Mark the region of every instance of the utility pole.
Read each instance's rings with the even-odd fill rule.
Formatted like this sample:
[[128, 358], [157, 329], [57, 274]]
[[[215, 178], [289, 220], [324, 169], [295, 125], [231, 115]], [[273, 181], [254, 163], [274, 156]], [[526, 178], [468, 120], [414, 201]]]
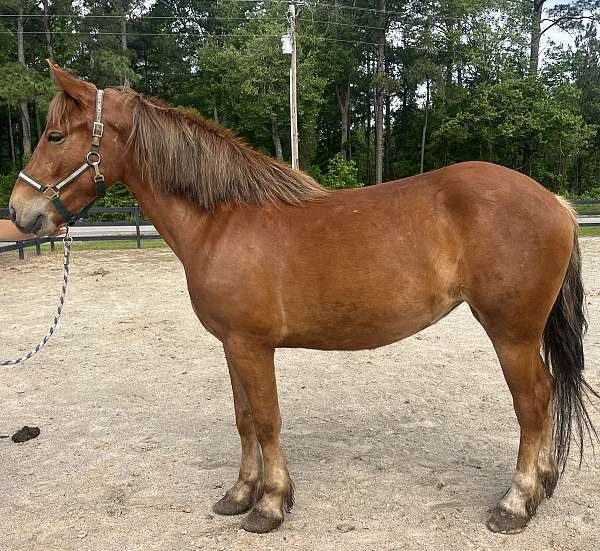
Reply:
[[377, 7], [381, 29], [378, 37], [376, 70], [377, 80], [375, 88], [375, 125], [376, 157], [375, 184], [382, 183], [383, 179], [384, 131], [384, 102], [385, 90], [383, 81], [385, 74], [385, 49], [387, 18], [385, 13], [386, 9], [386, 0], [378, 0]]
[[291, 55], [290, 78], [290, 107], [291, 129], [291, 153], [292, 167], [299, 170], [298, 149], [298, 134], [297, 113], [296, 68], [297, 51], [296, 44], [296, 5], [293, 0], [289, 5], [290, 34], [291, 42]]

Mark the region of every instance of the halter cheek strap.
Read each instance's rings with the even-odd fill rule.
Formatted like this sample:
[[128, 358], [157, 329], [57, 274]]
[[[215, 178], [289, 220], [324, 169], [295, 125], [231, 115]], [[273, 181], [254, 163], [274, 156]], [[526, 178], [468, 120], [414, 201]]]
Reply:
[[[103, 133], [102, 112], [104, 90], [97, 90], [95, 104], [95, 117], [92, 130], [91, 146], [84, 163], [72, 173], [54, 185], [47, 185], [37, 181], [21, 171], [17, 177], [50, 199], [55, 208], [63, 217], [68, 226], [72, 225], [85, 216], [96, 200], [104, 196], [106, 190], [104, 177], [99, 166], [101, 159], [99, 149]], [[77, 213], [70, 213], [60, 198], [61, 190], [76, 180], [90, 168], [94, 168], [94, 179], [96, 186], [96, 197]]]

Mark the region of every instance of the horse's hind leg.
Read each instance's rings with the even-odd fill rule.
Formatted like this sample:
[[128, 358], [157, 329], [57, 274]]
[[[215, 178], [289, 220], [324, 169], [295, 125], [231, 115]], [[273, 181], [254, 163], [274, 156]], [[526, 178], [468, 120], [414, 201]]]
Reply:
[[249, 510], [261, 498], [263, 486], [263, 465], [262, 454], [255, 430], [250, 407], [245, 391], [234, 369], [228, 360], [231, 383], [233, 392], [236, 423], [240, 437], [241, 445], [241, 460], [238, 480], [213, 507], [214, 512], [221, 515], [234, 515], [241, 514]]
[[552, 497], [555, 488], [559, 477], [559, 473], [555, 459], [554, 430], [554, 380], [543, 361], [541, 357], [538, 357], [540, 367], [538, 371], [540, 381], [537, 383], [544, 386], [549, 389], [550, 394], [542, 435], [542, 443], [538, 460], [538, 473], [547, 498]]
[[553, 421], [552, 413], [553, 382], [539, 355], [540, 338], [524, 341], [511, 339], [505, 340], [491, 336], [512, 396], [515, 410], [521, 431], [518, 457], [516, 469], [511, 486], [495, 508], [487, 524], [491, 531], [505, 533], [517, 533], [523, 531], [545, 495], [551, 495], [557, 480], [557, 472], [553, 457], [552, 434]]

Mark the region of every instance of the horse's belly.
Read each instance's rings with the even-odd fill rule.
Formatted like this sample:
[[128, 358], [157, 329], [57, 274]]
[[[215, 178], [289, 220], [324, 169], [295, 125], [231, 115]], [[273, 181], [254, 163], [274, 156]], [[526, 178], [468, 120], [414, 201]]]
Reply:
[[306, 316], [299, 320], [292, 315], [286, 328], [286, 334], [279, 346], [308, 348], [328, 350], [355, 350], [375, 348], [395, 342], [412, 335], [440, 320], [462, 301], [455, 298], [445, 297], [428, 297], [428, 300], [419, 300], [415, 302], [405, 302], [358, 304], [347, 303], [324, 305], [311, 309], [312, 315]]

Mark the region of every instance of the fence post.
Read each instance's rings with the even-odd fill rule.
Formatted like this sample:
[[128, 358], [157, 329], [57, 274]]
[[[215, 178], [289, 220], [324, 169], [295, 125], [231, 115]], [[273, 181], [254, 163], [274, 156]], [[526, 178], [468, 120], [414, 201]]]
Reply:
[[20, 260], [24, 260], [25, 256], [24, 255], [24, 251], [23, 242], [21, 241], [17, 241], [18, 251], [19, 258]]
[[36, 252], [36, 256], [40, 256], [41, 254], [41, 246], [40, 239], [39, 237], [35, 237], [35, 244]]
[[51, 252], [54, 252], [55, 250], [55, 242], [54, 238], [51, 238], [50, 240], [50, 244]]
[[140, 221], [141, 223], [140, 209], [139, 204], [136, 203], [134, 208], [135, 208], [136, 230], [136, 234], [137, 248], [141, 250], [141, 240]]

